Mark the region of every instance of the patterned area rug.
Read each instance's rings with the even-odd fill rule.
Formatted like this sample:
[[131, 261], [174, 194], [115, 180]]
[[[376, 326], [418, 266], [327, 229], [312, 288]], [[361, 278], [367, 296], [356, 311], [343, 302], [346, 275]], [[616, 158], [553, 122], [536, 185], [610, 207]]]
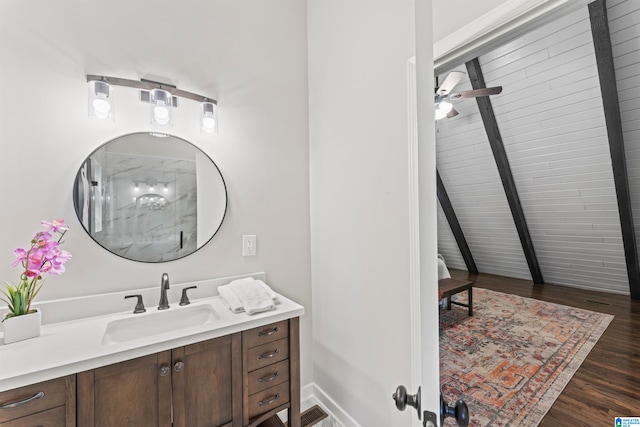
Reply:
[[[517, 426], [522, 427], [537, 426], [610, 323], [614, 316], [599, 313], [478, 288], [474, 288], [474, 317], [468, 317], [466, 308], [452, 306], [452, 311], [440, 310], [440, 334], [441, 387], [446, 400], [451, 403], [461, 397], [468, 404], [470, 416], [470, 426], [477, 427]], [[451, 418], [444, 425], [457, 425]]]

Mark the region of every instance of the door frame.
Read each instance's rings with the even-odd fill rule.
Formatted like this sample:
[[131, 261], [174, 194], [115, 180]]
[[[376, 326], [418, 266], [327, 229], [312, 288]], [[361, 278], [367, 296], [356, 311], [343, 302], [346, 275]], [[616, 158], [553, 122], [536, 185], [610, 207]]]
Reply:
[[[435, 74], [480, 55], [536, 27], [588, 4], [593, 0], [513, 0], [499, 6], [431, 46], [421, 43], [421, 19], [429, 11], [421, 7], [431, 7], [431, 2], [416, 2], [416, 55], [432, 59], [417, 65], [415, 56], [407, 60], [408, 122], [409, 234], [410, 319], [411, 383], [408, 390], [414, 394], [422, 385], [422, 411], [434, 411], [439, 419], [439, 380], [437, 387], [426, 383], [429, 372], [424, 372], [423, 366], [434, 369], [439, 379], [439, 343], [428, 343], [423, 337], [430, 336], [421, 326], [431, 327], [435, 322], [437, 332], [437, 287], [432, 285], [437, 282], [437, 243], [433, 243], [437, 207], [435, 187], [435, 124], [418, 121], [419, 116], [433, 117], [434, 105], [430, 96], [418, 96], [419, 88], [433, 86], [434, 75], [418, 75], [432, 66]], [[421, 427], [423, 423], [413, 416], [412, 426]], [[432, 156], [427, 152], [433, 140]], [[434, 313], [422, 309], [434, 307]], [[423, 143], [423, 150], [419, 151], [419, 142]], [[434, 134], [427, 135], [432, 129]], [[422, 38], [431, 39], [422, 34]]]
[[[409, 271], [410, 297], [410, 314], [411, 320], [410, 341], [411, 355], [410, 359], [411, 367], [411, 382], [408, 387], [413, 394], [421, 385], [422, 370], [421, 357], [421, 331], [420, 324], [421, 314], [420, 297], [421, 293], [420, 268], [420, 227], [418, 161], [418, 124], [416, 76], [416, 60], [415, 56], [407, 60], [408, 116], [408, 149], [409, 157], [408, 161], [409, 177]], [[413, 426], [418, 427], [422, 425], [420, 421], [413, 417]]]

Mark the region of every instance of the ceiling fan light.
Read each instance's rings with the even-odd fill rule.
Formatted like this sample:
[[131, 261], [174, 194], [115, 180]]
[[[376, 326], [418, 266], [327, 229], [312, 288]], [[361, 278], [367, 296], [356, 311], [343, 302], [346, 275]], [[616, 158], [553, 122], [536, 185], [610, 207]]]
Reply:
[[446, 117], [447, 113], [446, 113], [440, 109], [438, 104], [436, 104], [435, 113], [435, 119], [438, 120], [442, 119]]
[[439, 104], [439, 105], [438, 109], [444, 113], [445, 116], [447, 114], [452, 110], [453, 106], [452, 104], [446, 101], [441, 101]]

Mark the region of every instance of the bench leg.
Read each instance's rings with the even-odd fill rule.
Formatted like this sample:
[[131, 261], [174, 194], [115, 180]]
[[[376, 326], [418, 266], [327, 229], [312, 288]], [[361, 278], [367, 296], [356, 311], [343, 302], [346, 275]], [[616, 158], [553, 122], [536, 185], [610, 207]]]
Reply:
[[471, 286], [468, 290], [468, 312], [469, 316], [473, 316], [473, 295], [472, 288]]

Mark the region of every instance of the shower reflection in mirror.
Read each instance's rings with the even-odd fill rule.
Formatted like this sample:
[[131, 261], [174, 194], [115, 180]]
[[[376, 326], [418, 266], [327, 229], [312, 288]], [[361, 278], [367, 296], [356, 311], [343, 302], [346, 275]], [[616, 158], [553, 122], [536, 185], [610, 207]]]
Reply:
[[76, 178], [74, 196], [78, 217], [85, 229], [97, 243], [117, 255], [137, 261], [159, 262], [177, 259], [192, 253], [211, 239], [219, 227], [226, 211], [226, 188], [218, 169], [208, 156], [186, 141], [174, 137], [158, 139], [146, 134], [132, 134], [109, 142], [92, 153], [81, 166]]

